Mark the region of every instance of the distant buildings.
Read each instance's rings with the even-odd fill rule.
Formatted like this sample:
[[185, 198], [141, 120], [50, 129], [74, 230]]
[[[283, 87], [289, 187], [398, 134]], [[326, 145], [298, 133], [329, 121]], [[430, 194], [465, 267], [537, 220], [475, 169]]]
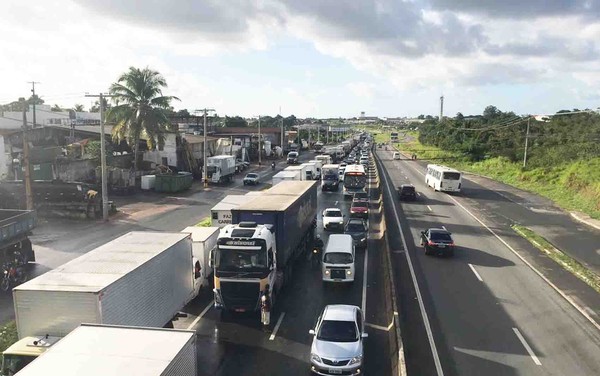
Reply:
[[[36, 126], [57, 125], [63, 125], [67, 126], [76, 125], [100, 125], [100, 114], [89, 112], [77, 112], [72, 110], [58, 111], [51, 111], [51, 105], [36, 105]], [[23, 113], [19, 111], [5, 111], [0, 114], [0, 129], [12, 129], [16, 130], [21, 129], [23, 122]], [[33, 107], [30, 105], [26, 115], [29, 126], [33, 128]]]

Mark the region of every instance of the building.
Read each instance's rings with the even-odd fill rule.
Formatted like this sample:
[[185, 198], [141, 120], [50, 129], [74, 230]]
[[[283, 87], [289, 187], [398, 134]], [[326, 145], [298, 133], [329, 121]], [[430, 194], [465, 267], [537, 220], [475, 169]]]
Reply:
[[[100, 125], [100, 113], [78, 112], [72, 110], [60, 111], [57, 112], [51, 111], [51, 105], [36, 105], [36, 122], [35, 126], [62, 125], [66, 126]], [[23, 113], [19, 111], [6, 111], [1, 114], [0, 121], [0, 129], [21, 129], [23, 122]], [[29, 126], [33, 126], [33, 106], [30, 105], [26, 115]]]

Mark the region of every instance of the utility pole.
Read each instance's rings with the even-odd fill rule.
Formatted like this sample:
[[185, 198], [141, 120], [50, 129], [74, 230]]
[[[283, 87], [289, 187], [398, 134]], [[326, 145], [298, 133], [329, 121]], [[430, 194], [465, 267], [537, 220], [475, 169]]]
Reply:
[[32, 84], [32, 91], [31, 89], [33, 100], [32, 106], [33, 122], [33, 128], [37, 127], [36, 126], [36, 103], [35, 103], [37, 99], [35, 92], [35, 84], [38, 83], [38, 84], [41, 82], [31, 81], [29, 82], [27, 82]]
[[[95, 97], [99, 98], [100, 127], [101, 157], [101, 179], [102, 201], [102, 207], [103, 221], [108, 221], [108, 197], [107, 176], [106, 153], [105, 127], [104, 114], [104, 98], [111, 97], [114, 96], [106, 94], [100, 93], [98, 95], [94, 95], [86, 94], [85, 97]], [[134, 164], [137, 157], [138, 144], [133, 147], [136, 152], [134, 155]]]
[[29, 153], [28, 129], [27, 120], [27, 107], [25, 101], [23, 104], [23, 157], [24, 161], [23, 161], [25, 170], [24, 173], [24, 180], [26, 196], [26, 210], [33, 210], [34, 208], [33, 203], [30, 166]]
[[440, 98], [440, 114], [439, 121], [440, 123], [443, 119], [443, 109], [444, 101], [444, 97], [443, 94]]
[[530, 123], [531, 117], [529, 117], [527, 121], [526, 135], [525, 142], [524, 154], [523, 167], [524, 168], [526, 167], [527, 159], [528, 145], [528, 141], [530, 129]]
[[281, 116], [280, 121], [281, 131], [280, 135], [281, 141], [280, 139], [281, 144], [281, 148], [283, 153], [284, 145], [284, 125], [283, 118], [281, 115], [281, 105], [279, 108], [279, 115]]
[[262, 116], [258, 115], [258, 163], [260, 167], [261, 165], [261, 158], [262, 150], [261, 145], [262, 147], [261, 128], [261, 117]]
[[207, 113], [210, 111], [215, 111], [215, 109], [211, 109], [205, 108], [202, 110], [195, 110], [198, 111], [203, 111], [204, 115], [203, 134], [204, 139], [203, 142], [203, 166], [202, 170], [203, 174], [203, 181], [204, 187], [208, 187], [207, 170]]

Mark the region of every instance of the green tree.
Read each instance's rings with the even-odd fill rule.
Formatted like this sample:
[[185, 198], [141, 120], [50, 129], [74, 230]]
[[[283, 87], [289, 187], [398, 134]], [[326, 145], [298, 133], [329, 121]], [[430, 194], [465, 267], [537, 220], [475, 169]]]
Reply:
[[77, 112], [81, 112], [85, 111], [84, 105], [80, 104], [75, 104], [73, 108], [73, 110]]
[[247, 121], [243, 118], [239, 116], [235, 116], [231, 117], [227, 116], [225, 117], [224, 126], [227, 127], [247, 127], [248, 125]]
[[[90, 112], [94, 113], [98, 113], [100, 110], [100, 104], [99, 100], [96, 100], [94, 104], [90, 107]], [[105, 111], [109, 109], [111, 106], [108, 102], [106, 98], [102, 98], [103, 106], [103, 108]]]
[[51, 107], [51, 111], [54, 112], [60, 112], [64, 110], [57, 104], [55, 104], [55, 105]]
[[128, 71], [122, 74], [116, 82], [112, 84], [109, 91], [113, 98], [114, 106], [107, 111], [107, 120], [114, 123], [113, 132], [113, 139], [119, 142], [125, 139], [132, 148], [134, 153], [134, 171], [138, 169], [139, 146], [141, 135], [145, 137], [149, 149], [154, 150], [157, 145], [160, 149], [164, 144], [165, 138], [164, 133], [169, 130], [170, 124], [166, 112], [170, 107], [171, 100], [180, 100], [176, 97], [163, 95], [162, 89], [167, 87], [167, 82], [161, 74], [147, 67], [143, 69], [130, 67]]

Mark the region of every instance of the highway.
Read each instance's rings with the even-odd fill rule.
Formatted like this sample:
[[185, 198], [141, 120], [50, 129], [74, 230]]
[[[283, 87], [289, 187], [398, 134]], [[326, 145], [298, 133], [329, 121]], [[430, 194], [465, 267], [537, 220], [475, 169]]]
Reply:
[[[264, 332], [257, 314], [221, 316], [212, 306], [213, 293], [205, 291], [185, 310], [189, 316], [175, 323], [175, 327], [196, 329], [198, 336], [199, 362], [203, 366], [199, 369], [200, 375], [309, 375], [309, 361], [312, 336], [307, 332], [313, 328], [318, 316], [326, 304], [350, 304], [360, 306], [366, 313], [366, 325], [369, 336], [365, 343], [365, 360], [364, 373], [368, 375], [391, 375], [389, 338], [393, 338], [393, 329], [389, 327], [393, 319], [389, 304], [390, 296], [386, 294], [384, 275], [385, 245], [379, 233], [379, 190], [374, 186], [371, 192], [371, 230], [367, 250], [358, 250], [356, 254], [356, 279], [352, 285], [330, 286], [322, 285], [320, 268], [311, 266], [308, 258], [298, 260], [292, 285], [285, 288], [284, 293], [280, 294], [278, 305], [271, 315], [271, 328]], [[344, 200], [341, 189], [337, 192], [318, 192], [318, 214], [328, 207], [338, 207], [348, 216], [351, 200]], [[322, 220], [318, 218], [318, 232], [326, 244], [330, 233], [322, 230]]]
[[[398, 240], [391, 243], [392, 261], [400, 308], [401, 323], [408, 375], [600, 375], [600, 334], [596, 327], [542, 279], [513, 252], [516, 234], [509, 228], [489, 224], [485, 214], [473, 207], [463, 195], [434, 192], [424, 184], [424, 170], [421, 165], [409, 160], [392, 160], [392, 152], [379, 149], [377, 153], [381, 157], [382, 177], [388, 238]], [[444, 226], [451, 232], [458, 247], [454, 258], [425, 256], [420, 244], [420, 230]], [[402, 183], [412, 183], [416, 188], [419, 195], [417, 202], [398, 202], [394, 189]], [[464, 193], [474, 186], [463, 179]]]

